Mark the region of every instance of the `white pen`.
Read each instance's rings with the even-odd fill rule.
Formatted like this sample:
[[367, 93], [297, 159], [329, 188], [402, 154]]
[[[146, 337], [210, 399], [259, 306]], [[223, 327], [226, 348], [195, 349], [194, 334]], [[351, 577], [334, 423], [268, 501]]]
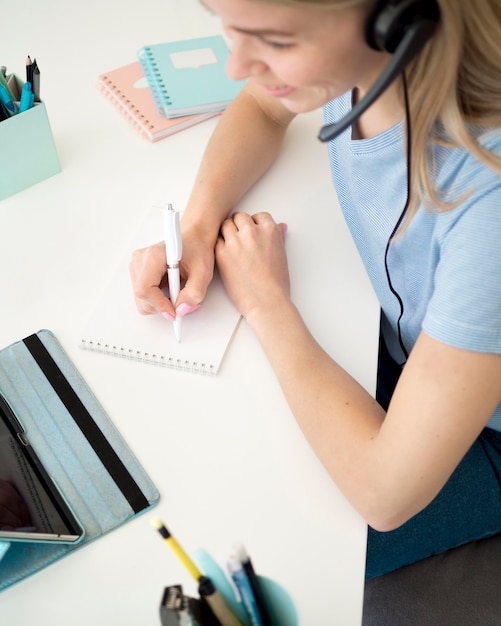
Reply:
[[[166, 246], [166, 258], [170, 300], [174, 306], [180, 290], [180, 275], [179, 264], [182, 254], [182, 244], [179, 214], [173, 209], [172, 204], [169, 203], [164, 211], [165, 240]], [[182, 317], [177, 315], [173, 323], [174, 331], [177, 341], [181, 342], [181, 327]]]

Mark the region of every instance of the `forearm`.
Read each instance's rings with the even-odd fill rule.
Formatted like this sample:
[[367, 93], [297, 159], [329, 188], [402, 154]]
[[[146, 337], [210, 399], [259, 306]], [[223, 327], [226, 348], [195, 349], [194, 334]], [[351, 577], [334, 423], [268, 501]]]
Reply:
[[387, 414], [359, 384], [323, 351], [308, 331], [296, 308], [290, 300], [281, 300], [249, 311], [247, 319], [258, 338], [274, 370], [297, 422], [318, 457], [340, 489], [371, 526], [379, 530], [390, 530], [399, 526], [423, 509], [439, 492], [482, 429], [499, 402], [499, 374], [501, 367], [500, 355], [488, 355], [458, 350], [421, 334], [401, 377]]
[[314, 451], [333, 479], [353, 505], [367, 520], [374, 521], [381, 508], [379, 482], [373, 466], [375, 442], [384, 419], [384, 412], [376, 402], [352, 377], [327, 355], [311, 335], [294, 305], [290, 301], [249, 313], [247, 320], [258, 338], [283, 390], [284, 394], [301, 429]]
[[253, 85], [246, 86], [222, 116], [209, 142], [203, 157], [193, 189], [183, 217], [183, 231], [195, 229], [211, 242], [215, 243], [221, 222], [236, 206], [243, 196], [266, 171], [274, 161], [279, 151], [288, 125], [293, 115], [276, 106], [264, 101]]
[[238, 212], [223, 222], [216, 248], [218, 267], [228, 293], [258, 338], [283, 390], [295, 418], [317, 456], [348, 499], [370, 525], [379, 530], [396, 528], [427, 506], [438, 493], [487, 423], [500, 401], [501, 356], [458, 349], [434, 339], [422, 332], [415, 344], [394, 392], [386, 414], [373, 398], [319, 346], [309, 332], [291, 299], [283, 229], [266, 212], [250, 216]]

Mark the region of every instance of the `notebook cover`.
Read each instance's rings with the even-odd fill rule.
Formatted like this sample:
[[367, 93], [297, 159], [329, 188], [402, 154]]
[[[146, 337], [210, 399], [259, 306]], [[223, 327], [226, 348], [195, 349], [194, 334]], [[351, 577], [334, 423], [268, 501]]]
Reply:
[[139, 60], [102, 74], [98, 78], [98, 88], [125, 118], [140, 134], [151, 142], [155, 142], [217, 115], [219, 111], [215, 111], [174, 118], [167, 118], [159, 113]]
[[47, 471], [54, 479], [85, 531], [84, 539], [76, 545], [12, 542], [8, 548], [1, 541], [3, 556], [0, 565], [0, 591], [36, 572], [117, 527], [153, 506], [159, 499], [158, 491], [53, 334], [46, 329], [0, 350], [0, 388], [4, 396], [23, 426], [30, 442]]
[[201, 38], [163, 43], [145, 46], [139, 50], [138, 56], [151, 89], [159, 112], [167, 116], [176, 116], [205, 111], [225, 109], [243, 87], [245, 81], [232, 81], [226, 73], [226, 64], [229, 57], [229, 49], [222, 36], [212, 36]]

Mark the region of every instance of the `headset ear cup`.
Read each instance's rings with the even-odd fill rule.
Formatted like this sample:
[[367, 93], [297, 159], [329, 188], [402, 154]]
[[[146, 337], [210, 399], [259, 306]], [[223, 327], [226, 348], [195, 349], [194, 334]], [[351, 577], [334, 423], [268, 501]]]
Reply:
[[372, 48], [379, 51], [385, 51], [387, 26], [388, 21], [388, 15], [392, 10], [391, 0], [378, 0], [368, 17], [365, 26], [365, 35], [366, 43]]
[[379, 50], [393, 53], [400, 42], [406, 30], [408, 24], [403, 21], [404, 14], [403, 10], [399, 10], [398, 6], [392, 5], [387, 5], [376, 17], [373, 26], [373, 38]]
[[436, 0], [380, 0], [368, 18], [365, 29], [366, 42], [372, 49], [393, 53], [398, 47], [410, 25], [418, 21], [425, 20], [434, 22], [438, 21], [440, 12]]

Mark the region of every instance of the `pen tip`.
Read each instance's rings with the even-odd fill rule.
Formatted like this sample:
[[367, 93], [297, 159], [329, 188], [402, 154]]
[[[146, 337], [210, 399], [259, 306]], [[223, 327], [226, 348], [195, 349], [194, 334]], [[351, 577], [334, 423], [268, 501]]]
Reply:
[[242, 543], [239, 542], [234, 544], [234, 551], [237, 558], [241, 563], [245, 563], [248, 559], [248, 554], [245, 547]]

